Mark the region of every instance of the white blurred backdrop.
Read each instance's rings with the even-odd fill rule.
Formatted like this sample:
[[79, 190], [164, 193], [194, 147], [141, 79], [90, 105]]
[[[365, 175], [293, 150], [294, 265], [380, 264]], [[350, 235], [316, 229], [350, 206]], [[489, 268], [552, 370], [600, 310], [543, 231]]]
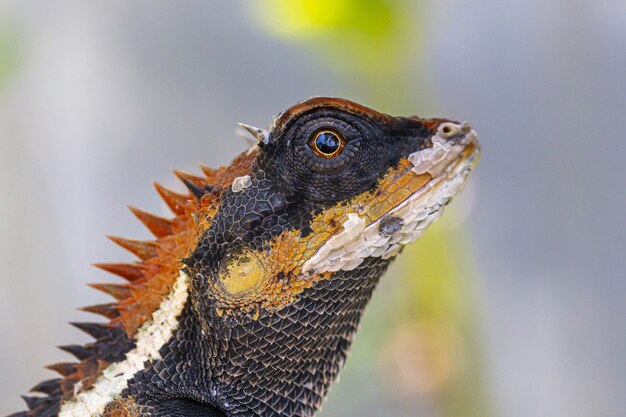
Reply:
[[[69, 359], [53, 346], [88, 340], [65, 322], [94, 319], [74, 308], [108, 300], [84, 284], [111, 279], [88, 264], [131, 258], [102, 237], [106, 234], [140, 237], [149, 235], [124, 207], [127, 203], [159, 213], [167, 213], [149, 184], [151, 179], [178, 188], [169, 167], [196, 172], [196, 161], [215, 166], [226, 164], [247, 145], [233, 134], [237, 121], [264, 126], [273, 114], [310, 95], [344, 96], [371, 106], [374, 99], [346, 73], [332, 71], [313, 45], [289, 42], [264, 34], [249, 1], [58, 1], [0, 0], [0, 78], [0, 392], [0, 416], [23, 408], [19, 395], [39, 381], [53, 377], [42, 365]], [[493, 415], [513, 417], [618, 417], [626, 410], [626, 19], [626, 1], [527, 0], [499, 1], [429, 0], [415, 8], [415, 25], [421, 25], [422, 38], [414, 44], [423, 50], [422, 59], [413, 63], [419, 75], [401, 94], [429, 97], [424, 107], [399, 109], [405, 113], [470, 120], [479, 132], [484, 153], [472, 185], [459, 204], [474, 207], [462, 222], [477, 286], [475, 299], [486, 388]], [[389, 402], [369, 403], [358, 388], [338, 398], [331, 393], [324, 415], [380, 415], [391, 407]], [[439, 415], [436, 408], [420, 405], [387, 415]]]

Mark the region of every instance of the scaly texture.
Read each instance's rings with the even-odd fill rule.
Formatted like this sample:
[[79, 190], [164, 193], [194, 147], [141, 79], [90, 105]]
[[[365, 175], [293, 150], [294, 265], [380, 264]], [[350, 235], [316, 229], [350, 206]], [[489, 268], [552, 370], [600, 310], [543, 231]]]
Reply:
[[95, 288], [112, 296], [116, 302], [83, 308], [110, 320], [105, 323], [75, 323], [96, 340], [84, 346], [70, 345], [61, 348], [78, 358], [77, 363], [59, 363], [48, 367], [61, 374], [61, 378], [40, 383], [30, 391], [41, 394], [25, 398], [29, 410], [13, 416], [109, 417], [170, 416], [312, 416], [318, 410], [347, 357], [362, 314], [382, 273], [404, 245], [416, 240], [463, 187], [479, 156], [475, 132], [466, 124], [440, 119], [393, 117], [339, 98], [314, 98], [302, 102], [276, 116], [268, 130], [242, 125], [258, 142], [227, 166], [215, 170], [201, 165], [203, 176], [174, 171], [190, 192], [182, 195], [155, 184], [156, 189], [175, 216], [169, 220], [131, 207], [133, 213], [156, 238], [145, 242], [111, 236], [112, 240], [139, 258], [132, 263], [101, 263], [96, 266], [126, 280], [123, 284], [92, 284]]

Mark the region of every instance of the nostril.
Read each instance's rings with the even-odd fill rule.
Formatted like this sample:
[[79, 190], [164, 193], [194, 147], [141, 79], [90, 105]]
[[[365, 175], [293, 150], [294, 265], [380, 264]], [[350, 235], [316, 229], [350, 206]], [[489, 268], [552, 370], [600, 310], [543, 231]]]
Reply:
[[439, 129], [439, 136], [445, 139], [450, 139], [463, 134], [462, 126], [455, 123], [447, 122], [440, 125]]
[[466, 122], [461, 123], [461, 124], [449, 122], [445, 122], [440, 125], [438, 130], [438, 134], [441, 138], [446, 139], [453, 139], [461, 136], [465, 136], [469, 134], [472, 130], [471, 126]]

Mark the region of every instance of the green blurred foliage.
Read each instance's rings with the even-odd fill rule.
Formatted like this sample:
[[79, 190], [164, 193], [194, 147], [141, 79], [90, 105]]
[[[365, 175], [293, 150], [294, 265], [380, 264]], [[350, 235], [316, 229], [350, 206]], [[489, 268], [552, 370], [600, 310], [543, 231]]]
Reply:
[[18, 39], [16, 33], [5, 25], [0, 25], [0, 90], [3, 89], [11, 75], [15, 72], [18, 66]]
[[[358, 366], [348, 366], [342, 377], [343, 382], [333, 389], [326, 411], [336, 412], [346, 408], [333, 404], [347, 399], [351, 392], [358, 391], [363, 400], [372, 401], [377, 395], [377, 389], [388, 389], [387, 394], [399, 401], [419, 397], [428, 402], [443, 416], [486, 416], [490, 414], [483, 390], [480, 360], [476, 344], [469, 256], [459, 231], [446, 226], [455, 215], [455, 210], [448, 209], [443, 222], [435, 225], [417, 242], [407, 247], [394, 270], [398, 276], [385, 279], [402, 279], [389, 293], [377, 295], [368, 311], [352, 353], [352, 359]], [[316, 59], [323, 59], [323, 65], [336, 71], [359, 96], [367, 98], [367, 103], [389, 113], [406, 114], [407, 109], [432, 110], [434, 100], [427, 92], [420, 75], [423, 60], [421, 42], [423, 34], [419, 20], [421, 1], [365, 0], [256, 0], [251, 10], [254, 18], [266, 32], [277, 38], [310, 48]], [[379, 377], [383, 380], [377, 388], [371, 383], [362, 383]], [[404, 368], [410, 369], [405, 379], [400, 378]]]
[[399, 83], [411, 81], [411, 72], [416, 70], [412, 64], [419, 57], [421, 32], [415, 29], [420, 25], [414, 20], [415, 8], [420, 6], [420, 2], [412, 2], [381, 0], [257, 0], [251, 9], [253, 17], [267, 32], [276, 37], [308, 47], [315, 55], [324, 59], [323, 66], [331, 68], [345, 76], [345, 81], [360, 89], [380, 105], [390, 104], [389, 111], [405, 109], [413, 102], [408, 95], [399, 94], [392, 100], [387, 100], [390, 91], [408, 91]]
[[258, 1], [256, 11], [274, 33], [280, 36], [288, 36], [318, 38], [321, 34], [333, 37], [340, 36], [364, 36], [377, 42], [385, 42], [391, 32], [396, 19], [394, 15], [398, 10], [385, 0], [309, 0], [295, 1], [277, 0]]

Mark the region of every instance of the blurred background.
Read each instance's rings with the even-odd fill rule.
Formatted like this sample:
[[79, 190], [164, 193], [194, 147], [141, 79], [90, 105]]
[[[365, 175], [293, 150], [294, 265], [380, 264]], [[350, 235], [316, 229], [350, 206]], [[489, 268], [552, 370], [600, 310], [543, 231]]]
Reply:
[[102, 237], [106, 234], [148, 238], [148, 234], [125, 208], [126, 202], [159, 213], [167, 213], [150, 184], [151, 179], [180, 189], [168, 167], [197, 172], [196, 161], [213, 166], [226, 164], [247, 145], [233, 133], [237, 121], [266, 126], [272, 115], [311, 95], [342, 96], [395, 115], [439, 116], [470, 121], [480, 134], [484, 156], [468, 187], [439, 222], [420, 241], [407, 249], [384, 279], [367, 312], [340, 383], [334, 386], [321, 416], [572, 417], [618, 417], [626, 410], [626, 4], [623, 0], [402, 1], [376, 0], [156, 1], [0, 0], [0, 351], [0, 416], [24, 407], [18, 396], [36, 383], [54, 376], [41, 366], [69, 358], [53, 346], [87, 340], [66, 322], [94, 319], [74, 308], [108, 300], [84, 284], [114, 279], [88, 265], [95, 261], [124, 261], [131, 257]]

